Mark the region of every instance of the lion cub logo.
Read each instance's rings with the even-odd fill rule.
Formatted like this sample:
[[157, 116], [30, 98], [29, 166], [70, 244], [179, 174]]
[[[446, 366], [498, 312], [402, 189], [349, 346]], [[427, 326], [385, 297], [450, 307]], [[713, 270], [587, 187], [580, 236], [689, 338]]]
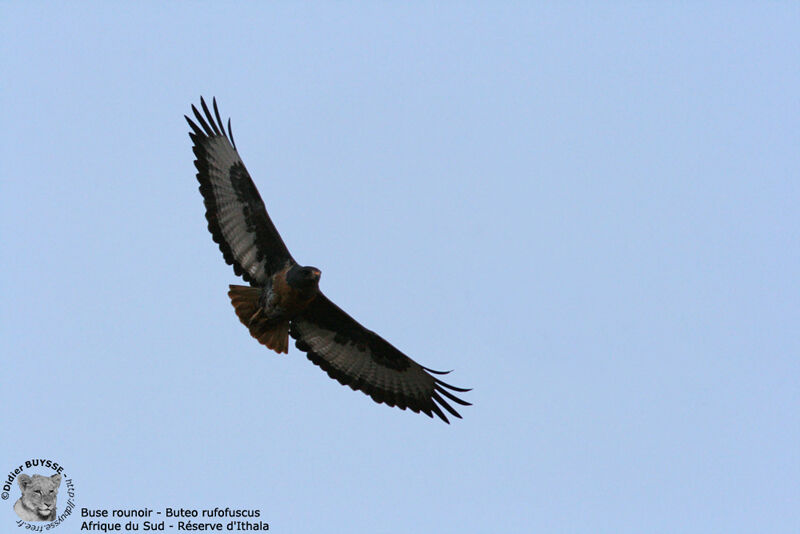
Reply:
[[28, 522], [37, 521], [52, 521], [56, 519], [56, 499], [61, 480], [61, 474], [56, 474], [50, 477], [35, 474], [31, 477], [25, 474], [19, 474], [18, 481], [22, 493], [21, 498], [14, 504], [14, 510], [21, 519]]

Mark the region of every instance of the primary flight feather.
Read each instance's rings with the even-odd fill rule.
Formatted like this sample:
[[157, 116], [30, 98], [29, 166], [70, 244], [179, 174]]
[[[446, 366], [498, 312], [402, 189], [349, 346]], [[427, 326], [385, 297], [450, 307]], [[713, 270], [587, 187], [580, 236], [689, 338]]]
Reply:
[[328, 299], [319, 289], [320, 269], [299, 265], [292, 257], [269, 216], [262, 199], [237, 152], [229, 120], [226, 131], [214, 98], [213, 113], [201, 97], [202, 114], [193, 104], [192, 109], [196, 122], [187, 116], [200, 189], [205, 204], [208, 227], [225, 260], [251, 286], [229, 285], [229, 296], [239, 319], [259, 342], [279, 353], [288, 353], [289, 335], [296, 340], [295, 345], [313, 362], [342, 384], [364, 392], [377, 402], [438, 417], [449, 423], [446, 412], [456, 417], [461, 417], [451, 404], [471, 405], [451, 392], [470, 391], [446, 383], [433, 375], [447, 374], [421, 366], [378, 335], [364, 327]]

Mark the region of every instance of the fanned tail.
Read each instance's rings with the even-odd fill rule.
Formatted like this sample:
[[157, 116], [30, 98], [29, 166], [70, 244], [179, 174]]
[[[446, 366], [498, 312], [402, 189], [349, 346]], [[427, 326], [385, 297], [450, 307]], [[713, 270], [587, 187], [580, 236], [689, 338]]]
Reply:
[[228, 294], [240, 322], [246, 326], [252, 336], [264, 345], [278, 353], [288, 353], [289, 337], [289, 321], [278, 322], [270, 321], [263, 315], [263, 310], [259, 305], [259, 300], [261, 289], [254, 287], [230, 285]]

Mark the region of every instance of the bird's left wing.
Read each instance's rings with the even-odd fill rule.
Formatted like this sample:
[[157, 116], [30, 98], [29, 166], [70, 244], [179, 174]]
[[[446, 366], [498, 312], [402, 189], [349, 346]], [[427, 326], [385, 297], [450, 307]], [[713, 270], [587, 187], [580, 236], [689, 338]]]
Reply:
[[444, 421], [450, 423], [442, 408], [455, 417], [461, 417], [448, 401], [463, 405], [471, 405], [448, 391], [465, 392], [470, 390], [451, 386], [430, 374], [447, 374], [423, 367], [405, 355], [378, 335], [364, 327], [320, 293], [306, 311], [292, 321], [290, 333], [296, 340], [297, 348], [307, 353], [308, 358], [342, 384], [366, 393], [376, 402], [424, 413], [431, 417], [435, 414]]
[[214, 116], [201, 97], [201, 105], [204, 115], [193, 105], [192, 109], [197, 122], [185, 116], [192, 130], [189, 135], [194, 144], [193, 150], [196, 157], [197, 177], [206, 208], [206, 216], [213, 239], [219, 246], [227, 263], [233, 265], [234, 272], [252, 284], [264, 286], [271, 275], [294, 261], [268, 214], [260, 195], [236, 150], [229, 119], [227, 135], [214, 98], [213, 104]]

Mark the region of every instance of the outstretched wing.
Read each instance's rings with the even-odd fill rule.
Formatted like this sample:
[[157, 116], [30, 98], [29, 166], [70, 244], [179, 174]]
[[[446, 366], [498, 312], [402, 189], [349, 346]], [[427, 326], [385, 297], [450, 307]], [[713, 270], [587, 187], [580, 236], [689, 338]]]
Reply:
[[227, 135], [214, 98], [213, 102], [214, 117], [201, 97], [201, 105], [204, 117], [193, 104], [192, 108], [197, 124], [187, 116], [185, 117], [192, 130], [189, 134], [192, 139], [200, 191], [204, 199], [208, 228], [223, 254], [225, 261], [233, 266], [235, 272], [253, 285], [263, 286], [271, 275], [286, 266], [287, 262], [295, 263], [283, 241], [269, 217], [262, 199], [236, 150], [229, 119]]
[[364, 327], [320, 293], [304, 313], [292, 321], [290, 333], [296, 340], [297, 348], [307, 353], [308, 358], [342, 384], [366, 393], [376, 402], [424, 413], [431, 417], [434, 413], [444, 421], [450, 423], [441, 408], [456, 417], [461, 417], [448, 401], [463, 405], [471, 405], [448, 391], [465, 392], [470, 390], [451, 386], [430, 374], [447, 374], [423, 367], [405, 355], [378, 335]]

